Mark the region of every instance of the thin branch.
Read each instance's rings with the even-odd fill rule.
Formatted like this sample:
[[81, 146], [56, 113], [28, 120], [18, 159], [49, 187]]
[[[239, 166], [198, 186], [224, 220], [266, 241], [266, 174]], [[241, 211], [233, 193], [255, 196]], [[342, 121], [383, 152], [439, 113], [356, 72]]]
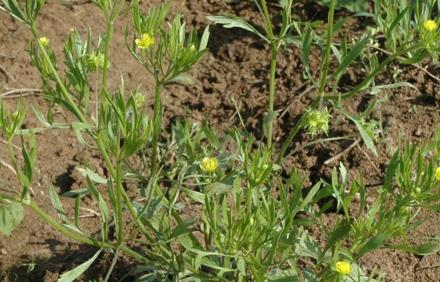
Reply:
[[1, 65], [0, 66], [0, 72], [4, 73], [7, 78], [8, 82], [9, 80], [14, 81], [15, 81], [15, 79], [13, 75], [8, 71], [7, 72], [6, 68]]
[[8, 59], [14, 59], [17, 57], [15, 56], [8, 55], [1, 53], [0, 53], [0, 57]]
[[96, 216], [100, 216], [101, 215], [97, 212], [93, 210], [88, 208], [80, 207], [80, 210], [83, 210], [88, 212]]
[[15, 98], [27, 96], [34, 94], [37, 94], [45, 92], [41, 89], [24, 88], [22, 89], [16, 89], [10, 90], [1, 94], [0, 95], [1, 98]]
[[[0, 164], [7, 168], [12, 172], [15, 174], [13, 175], [17, 175], [16, 171], [11, 165], [0, 159]], [[31, 186], [29, 186], [29, 190], [32, 197], [33, 196], [35, 195], [33, 190]]]
[[335, 161], [336, 161], [353, 149], [355, 146], [359, 144], [361, 140], [360, 139], [356, 139], [350, 146], [340, 153], [333, 157], [325, 161], [324, 164], [327, 165]]
[[[20, 147], [14, 144], [11, 144], [12, 146], [13, 147], [18, 150], [20, 151], [22, 149]], [[5, 144], [8, 145], [10, 144], [6, 141], [7, 140], [0, 139], [0, 142]]]
[[367, 158], [369, 161], [369, 162], [373, 167], [376, 171], [378, 175], [381, 175], [381, 173], [380, 169], [376, 166], [374, 161], [373, 161], [368, 153], [358, 144], [358, 147], [363, 153]]
[[352, 139], [353, 136], [339, 136], [341, 137], [336, 137], [324, 138], [313, 141], [305, 144], [293, 150], [291, 154], [292, 155], [308, 147], [312, 146], [316, 144], [322, 144], [326, 142], [338, 141], [343, 140]]

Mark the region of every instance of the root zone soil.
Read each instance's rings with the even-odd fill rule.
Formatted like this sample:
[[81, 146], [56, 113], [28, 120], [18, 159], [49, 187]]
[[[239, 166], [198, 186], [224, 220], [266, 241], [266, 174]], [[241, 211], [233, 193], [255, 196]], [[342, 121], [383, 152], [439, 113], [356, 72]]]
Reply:
[[[267, 102], [267, 74], [269, 67], [269, 52], [260, 40], [240, 30], [224, 30], [212, 25], [211, 32], [210, 51], [191, 73], [195, 83], [190, 86], [170, 86], [163, 97], [166, 108], [166, 124], [183, 117], [195, 123], [206, 119], [221, 134], [226, 128], [240, 125], [235, 109], [237, 105], [248, 129], [258, 135]], [[378, 146], [380, 153], [378, 159], [372, 155], [360, 144], [336, 161], [327, 165], [323, 163], [349, 147], [352, 141], [317, 145], [298, 152], [290, 157], [286, 165], [297, 167], [308, 176], [309, 184], [321, 177], [327, 178], [333, 167], [341, 160], [349, 170], [353, 177], [361, 173], [372, 190], [381, 183], [384, 169], [392, 152], [397, 148], [399, 139], [421, 141], [432, 137], [440, 116], [440, 84], [419, 69], [398, 66], [403, 71], [398, 78], [412, 83], [419, 91], [404, 88], [381, 94], [385, 97], [374, 112], [383, 124], [385, 137]], [[42, 222], [27, 209], [23, 223], [16, 229], [11, 237], [0, 236], [0, 278], [4, 281], [56, 281], [60, 274], [85, 261], [94, 253], [94, 249], [68, 241]], [[83, 181], [74, 168], [88, 161], [99, 173], [105, 174], [101, 160], [78, 144], [74, 136], [64, 131], [47, 131], [38, 135], [38, 175], [33, 187], [37, 203], [55, 216], [48, 196], [47, 187], [53, 184], [60, 193], [83, 186]], [[40, 88], [38, 75], [31, 65], [25, 49], [29, 35], [24, 27], [2, 12], [0, 19], [0, 64], [5, 71], [0, 71], [0, 81], [1, 93], [10, 88]], [[302, 77], [302, 67], [297, 48], [284, 51], [280, 58], [276, 102], [276, 107], [284, 113], [279, 119], [276, 128], [276, 139], [280, 142], [311, 99], [312, 92], [307, 92], [308, 84]], [[63, 41], [73, 26], [84, 32], [90, 25], [96, 34], [104, 30], [104, 22], [99, 12], [92, 4], [70, 5], [55, 1], [48, 1], [39, 19], [40, 27], [60, 55]], [[440, 254], [424, 257], [420, 257], [396, 251], [379, 250], [362, 259], [362, 266], [369, 271], [377, 269], [386, 273], [389, 281], [440, 281]], [[124, 45], [123, 31], [130, 18], [126, 13], [117, 23], [115, 39], [111, 51], [113, 69], [111, 83], [114, 87], [118, 85], [120, 72], [124, 75], [127, 88], [132, 89], [141, 85], [152, 105], [151, 81], [142, 68], [131, 59]], [[226, 11], [237, 14], [253, 22], [258, 21], [257, 11], [249, 4], [228, 5], [221, 1], [175, 1], [172, 9], [182, 11], [186, 20], [192, 25], [202, 28], [208, 24], [206, 16]], [[419, 218], [427, 221], [409, 238], [414, 244], [440, 233], [440, 215], [432, 213], [424, 213]], [[111, 262], [111, 257], [103, 255], [83, 277], [84, 281], [102, 279]], [[326, 11], [314, 5], [305, 7], [299, 6], [296, 11], [308, 19], [325, 19]], [[335, 118], [329, 137], [356, 133], [356, 128]], [[117, 281], [126, 275], [135, 262], [121, 258], [110, 280]], [[368, 94], [363, 94], [347, 103], [347, 108], [353, 112], [362, 110], [369, 98]], [[35, 94], [23, 98], [27, 105], [42, 108], [46, 107], [44, 100]], [[16, 184], [14, 177], [6, 168], [0, 167], [0, 178], [12, 187]], [[91, 212], [87, 218], [82, 219], [83, 225], [93, 232], [96, 220]], [[34, 115], [30, 114], [25, 126], [29, 128], [40, 126]], [[356, 28], [360, 27], [362, 19], [353, 20], [347, 33], [356, 33]], [[393, 72], [385, 72], [379, 79], [385, 82], [392, 80]], [[312, 69], [318, 69], [320, 64], [318, 54], [312, 58]], [[96, 208], [90, 199], [84, 198], [83, 205], [92, 210]], [[57, 114], [58, 120], [69, 120], [68, 116], [61, 109]], [[74, 204], [68, 199], [62, 199], [68, 213]], [[6, 99], [6, 107], [15, 107], [17, 99]], [[360, 79], [354, 71], [348, 78], [348, 82]], [[304, 139], [292, 144], [291, 150], [301, 145]], [[5, 147], [0, 145], [0, 156], [6, 156]], [[149, 1], [144, 6], [148, 7], [162, 1]], [[328, 220], [331, 225], [333, 215], [329, 213]], [[128, 275], [124, 280], [129, 281], [134, 278]], [[430, 70], [437, 76], [436, 70]]]

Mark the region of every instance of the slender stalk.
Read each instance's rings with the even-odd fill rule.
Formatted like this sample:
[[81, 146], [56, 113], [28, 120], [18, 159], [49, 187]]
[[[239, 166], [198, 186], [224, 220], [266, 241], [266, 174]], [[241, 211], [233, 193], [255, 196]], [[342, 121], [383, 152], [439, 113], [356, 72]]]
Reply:
[[333, 38], [334, 28], [334, 16], [335, 4], [335, 0], [331, 0], [330, 4], [330, 8], [328, 18], [327, 36], [325, 53], [324, 60], [321, 70], [320, 75], [319, 91], [318, 94], [320, 98], [320, 106], [322, 102], [324, 94], [325, 87], [327, 83], [327, 77], [329, 69], [330, 60], [331, 52], [331, 47]]
[[274, 36], [271, 20], [267, 5], [266, 0], [261, 0], [261, 6], [263, 14], [264, 23], [266, 32], [269, 37], [270, 41], [273, 42]]
[[273, 130], [274, 112], [274, 105], [276, 77], [277, 57], [278, 53], [278, 49], [275, 43], [272, 43], [271, 58], [271, 65], [269, 81], [269, 113], [268, 113], [270, 120], [269, 120], [267, 136], [267, 146], [269, 149], [272, 145], [273, 134]]
[[[117, 247], [110, 243], [97, 241], [87, 237], [83, 235], [73, 231], [64, 226], [65, 225], [60, 224], [43, 210], [39, 206], [32, 202], [27, 204], [36, 214], [46, 222], [53, 228], [68, 238], [72, 240], [93, 246], [100, 248], [109, 249], [116, 249]], [[140, 262], [145, 263], [149, 261], [145, 257], [138, 253], [123, 245], [119, 246], [119, 250], [128, 255], [131, 256]]]
[[162, 112], [161, 93], [162, 83], [156, 79], [155, 94], [154, 116], [153, 117], [153, 138], [152, 143], [153, 149], [151, 169], [151, 175], [155, 175], [159, 166], [158, 161], [159, 163], [158, 156], [158, 150], [159, 152], [158, 143], [159, 137], [162, 125]]
[[[421, 44], [415, 44], [408, 47], [400, 49], [395, 53], [389, 56], [381, 63], [359, 84], [353, 89], [350, 91], [346, 93], [338, 95], [329, 95], [323, 98], [331, 100], [340, 99], [340, 98], [345, 99], [349, 98], [353, 96], [360, 91], [367, 85], [390, 63], [404, 54], [412, 51], [422, 47]], [[413, 42], [409, 42], [408, 44], [412, 43]]]
[[111, 176], [114, 178], [116, 177], [116, 171], [113, 164], [101, 139], [98, 135], [95, 139], [95, 141], [102, 156], [106, 166], [109, 171]]
[[[145, 226], [141, 221], [138, 215], [136, 210], [132, 204], [128, 196], [122, 186], [118, 186], [117, 189], [121, 196], [121, 201], [119, 201], [119, 204], [125, 203], [131, 215], [144, 235], [151, 241], [152, 239], [147, 230]], [[100, 138], [96, 138], [96, 142], [98, 146], [99, 150], [103, 157], [104, 162], [110, 173], [113, 178], [116, 179], [118, 174], [105, 148], [103, 143]]]
[[113, 248], [112, 244], [104, 242], [96, 241], [85, 236], [79, 233], [73, 231], [64, 226], [65, 225], [60, 224], [37, 205], [32, 202], [27, 205], [47, 223], [53, 228], [67, 237], [76, 241], [101, 248]]
[[273, 131], [274, 109], [274, 102], [276, 78], [277, 57], [278, 53], [278, 43], [274, 35], [272, 24], [269, 12], [267, 5], [266, 0], [261, 0], [261, 9], [263, 16], [265, 30], [271, 44], [271, 65], [269, 77], [269, 91], [268, 114], [268, 118], [269, 118], [267, 126], [267, 142], [266, 140], [267, 147], [272, 147]]
[[284, 142], [279, 152], [277, 160], [279, 162], [281, 162], [284, 157], [285, 154], [288, 147], [295, 137], [299, 131], [303, 126], [303, 124], [306, 118], [306, 114], [303, 114], [300, 119], [295, 125], [290, 132], [287, 138]]
[[110, 41], [112, 40], [113, 32], [113, 24], [114, 24], [112, 20], [108, 19], [107, 22], [106, 33], [104, 41], [104, 66], [102, 74], [101, 102], [104, 103], [105, 101], [104, 93], [102, 93], [108, 89], [108, 84], [109, 68], [107, 67], [109, 63], [109, 49]]
[[342, 136], [338, 137], [334, 137], [319, 139], [313, 141], [305, 144], [301, 146], [294, 149], [291, 153], [292, 154], [294, 154], [308, 147], [312, 146], [316, 144], [322, 144], [326, 142], [338, 141], [343, 140], [348, 140], [353, 138], [353, 136]]
[[123, 241], [124, 235], [123, 221], [122, 210], [122, 202], [123, 204], [122, 193], [123, 188], [122, 185], [122, 179], [121, 175], [122, 173], [119, 160], [118, 159], [116, 166], [115, 189], [115, 199], [116, 197], [115, 206], [115, 211], [117, 231], [117, 239], [118, 245], [121, 245]]
[[116, 249], [115, 252], [111, 265], [108, 271], [104, 280], [106, 282], [109, 280], [112, 273], [116, 264], [119, 254], [119, 249]]

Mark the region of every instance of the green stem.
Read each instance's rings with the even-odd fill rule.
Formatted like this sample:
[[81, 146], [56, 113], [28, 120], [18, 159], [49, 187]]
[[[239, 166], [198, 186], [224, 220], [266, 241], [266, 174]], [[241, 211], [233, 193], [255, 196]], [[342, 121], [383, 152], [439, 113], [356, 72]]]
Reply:
[[345, 99], [349, 98], [353, 96], [360, 91], [367, 85], [371, 82], [371, 80], [375, 77], [389, 64], [394, 60], [406, 53], [409, 52], [419, 49], [421, 47], [418, 43], [409, 47], [400, 49], [395, 53], [389, 56], [372, 71], [365, 79], [352, 90], [349, 92], [340, 95], [336, 95], [326, 96], [325, 99], [335, 100], [338, 99]]
[[[141, 221], [141, 220], [138, 216], [136, 209], [133, 206], [128, 196], [122, 186], [117, 181], [117, 187], [116, 189], [121, 197], [119, 202], [118, 200], [118, 206], [124, 202], [128, 209], [131, 215], [144, 235], [151, 241], [153, 240], [149, 235], [148, 231], [145, 226]], [[100, 138], [96, 138], [96, 142], [97, 144], [106, 166], [110, 172], [111, 176], [115, 179], [119, 178], [119, 175], [117, 178], [117, 169], [115, 169], [113, 164]]]
[[81, 122], [85, 122], [85, 118], [82, 112], [78, 107], [76, 103], [73, 101], [72, 97], [66, 88], [60, 77], [49, 56], [45, 48], [41, 42], [40, 41], [35, 28], [33, 26], [31, 30], [36, 41], [42, 54], [50, 69], [50, 70], [54, 77], [62, 93], [63, 97], [66, 101], [71, 107], [73, 111], [73, 113]]
[[272, 43], [271, 58], [271, 65], [269, 81], [269, 111], [268, 115], [269, 119], [267, 135], [267, 146], [269, 149], [272, 145], [273, 134], [273, 130], [274, 112], [274, 105], [276, 77], [277, 57], [278, 53], [278, 49], [276, 45], [276, 43]]
[[331, 0], [330, 4], [330, 8], [328, 16], [327, 38], [326, 42], [326, 46], [324, 60], [321, 70], [320, 74], [320, 78], [319, 91], [318, 93], [320, 98], [320, 106], [323, 100], [325, 87], [327, 83], [327, 77], [329, 69], [330, 60], [331, 52], [331, 47], [333, 38], [334, 28], [334, 16], [335, 4], [335, 0]]
[[[346, 99], [353, 96], [360, 91], [390, 63], [401, 55], [411, 51], [416, 50], [421, 47], [420, 44], [411, 45], [413, 42], [409, 42], [403, 46], [406, 48], [402, 48], [392, 55], [388, 57], [380, 64], [359, 84], [355, 88], [349, 92], [341, 95], [333, 95], [321, 96], [311, 104], [310, 108], [314, 108], [321, 99], [321, 98], [328, 100]], [[283, 144], [278, 156], [278, 163], [282, 160], [288, 147], [292, 141], [303, 125], [305, 118], [304, 114], [297, 123], [292, 129], [289, 134], [288, 137]], [[409, 48], [405, 46], [410, 45]]]
[[291, 143], [299, 131], [303, 126], [304, 122], [306, 118], [306, 114], [303, 114], [300, 119], [295, 125], [290, 132], [287, 138], [284, 142], [279, 152], [277, 160], [278, 160], [278, 164], [283, 159], [286, 151], [288, 147]]
[[106, 33], [104, 41], [104, 65], [102, 74], [101, 103], [105, 103], [104, 93], [108, 88], [108, 81], [109, 67], [108, 69], [109, 61], [109, 48], [110, 42], [112, 38], [113, 32], [113, 21], [109, 19], [107, 21]]
[[273, 42], [274, 36], [271, 20], [269, 12], [267, 6], [266, 0], [261, 0], [261, 6], [263, 13], [263, 18], [266, 32], [269, 37], [269, 39], [272, 43]]
[[98, 136], [96, 136], [95, 141], [102, 156], [106, 166], [109, 171], [111, 176], [114, 178], [116, 178], [116, 171], [104, 145], [100, 137]]
[[[27, 204], [35, 213], [53, 228], [67, 237], [75, 241], [100, 248], [109, 249], [116, 249], [117, 247], [110, 243], [97, 241], [80, 234], [69, 229], [55, 220], [37, 205], [32, 202]], [[145, 257], [138, 253], [123, 245], [119, 246], [119, 248], [122, 252], [134, 258], [140, 262], [145, 263], [149, 261]]]
[[116, 197], [115, 205], [115, 211], [117, 231], [117, 239], [118, 245], [122, 245], [124, 235], [123, 230], [124, 230], [123, 226], [122, 205], [123, 201], [122, 196], [122, 189], [123, 191], [121, 173], [122, 173], [120, 165], [118, 159], [116, 166], [115, 188], [115, 199]]
[[153, 136], [152, 145], [153, 149], [151, 169], [151, 175], [155, 175], [159, 166], [158, 153], [159, 152], [158, 143], [160, 133], [162, 125], [162, 110], [161, 95], [161, 91], [162, 83], [156, 79], [155, 94], [154, 116], [153, 117]]

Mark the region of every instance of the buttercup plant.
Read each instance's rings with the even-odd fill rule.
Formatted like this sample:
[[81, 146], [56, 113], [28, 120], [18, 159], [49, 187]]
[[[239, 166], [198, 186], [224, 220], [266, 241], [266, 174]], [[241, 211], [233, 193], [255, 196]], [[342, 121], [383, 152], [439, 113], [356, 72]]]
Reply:
[[[75, 214], [73, 219], [68, 218], [55, 191], [51, 188], [49, 194], [62, 222], [58, 222], [34, 203], [29, 193], [36, 158], [32, 130], [28, 136], [30, 149], [22, 143], [24, 164], [21, 168], [13, 150], [13, 142], [18, 134], [26, 134], [20, 128], [25, 116], [24, 108], [20, 106], [12, 116], [5, 113], [3, 105], [1, 109], [2, 122], [0, 127], [7, 136], [11, 161], [22, 186], [21, 197], [2, 195], [1, 200], [6, 202], [5, 211], [11, 214], [11, 222], [1, 229], [8, 235], [22, 217], [21, 204], [28, 205], [45, 221], [68, 238], [103, 249], [113, 250], [116, 262], [119, 253], [124, 253], [143, 263], [155, 256], [169, 266], [175, 263], [172, 258], [165, 259], [171, 252], [166, 242], [160, 244], [161, 238], [152, 239], [151, 234], [160, 234], [151, 224], [139, 221], [139, 212], [131, 201], [124, 188], [123, 183], [127, 173], [126, 161], [148, 143], [153, 142], [153, 151], [152, 174], [159, 166], [157, 158], [162, 108], [160, 100], [160, 93], [163, 87], [191, 68], [200, 58], [205, 51], [209, 34], [207, 29], [200, 43], [195, 30], [185, 40], [185, 26], [180, 16], [176, 16], [169, 31], [163, 29], [169, 3], [152, 9], [148, 15], [142, 16], [137, 2], [132, 3], [135, 28], [140, 34], [145, 34], [147, 28], [157, 39], [156, 44], [153, 38], [142, 38], [137, 47], [150, 47], [139, 54], [133, 47], [132, 52], [156, 78], [156, 105], [153, 120], [149, 120], [140, 109], [142, 101], [137, 90], [127, 95], [124, 90], [123, 77], [119, 90], [113, 95], [108, 87], [108, 75], [110, 66], [109, 49], [113, 33], [113, 26], [125, 2], [114, 0], [101, 0], [94, 2], [106, 17], [106, 31], [100, 39], [98, 44], [95, 48], [90, 30], [86, 40], [82, 40], [80, 34], [73, 29], [64, 47], [65, 71], [61, 74], [57, 59], [50, 45], [50, 39], [39, 35], [36, 23], [37, 16], [44, 3], [44, 0], [28, 1], [21, 5], [14, 0], [5, 0], [2, 9], [28, 26], [34, 35], [28, 48], [33, 64], [39, 70], [43, 84], [46, 100], [52, 105], [57, 104], [72, 113], [76, 120], [69, 124], [61, 124], [54, 122], [51, 108], [46, 118], [39, 110], [35, 109], [38, 118], [47, 128], [70, 128], [75, 132], [80, 143], [99, 152], [109, 172], [108, 180], [86, 168], [82, 172], [87, 181], [88, 192], [99, 204], [102, 220], [100, 236], [88, 235], [79, 222], [80, 193], [76, 197]], [[127, 241], [132, 241], [123, 220], [125, 208], [131, 216], [133, 223], [150, 242], [155, 245], [159, 252], [151, 251], [141, 254], [127, 247]], [[102, 74], [101, 89], [95, 93], [90, 93], [89, 74], [98, 71]], [[96, 187], [97, 184], [106, 185], [111, 202], [107, 204]], [[84, 270], [77, 269], [66, 273], [61, 277], [70, 281], [79, 276]], [[116, 231], [115, 239], [110, 237], [110, 221], [115, 223]], [[90, 108], [91, 94], [95, 94], [96, 109]], [[100, 251], [87, 262], [93, 263]], [[114, 266], [109, 269], [108, 278]], [[147, 211], [148, 204], [142, 209]], [[159, 15], [153, 13], [160, 11]]]

